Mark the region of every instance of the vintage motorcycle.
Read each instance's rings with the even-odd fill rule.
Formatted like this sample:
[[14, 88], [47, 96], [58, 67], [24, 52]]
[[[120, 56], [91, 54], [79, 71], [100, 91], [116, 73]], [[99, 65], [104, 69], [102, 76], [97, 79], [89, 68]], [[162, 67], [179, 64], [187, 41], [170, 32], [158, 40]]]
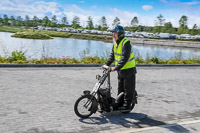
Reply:
[[[132, 107], [128, 110], [120, 110], [119, 107], [121, 107], [123, 105], [124, 101], [124, 92], [122, 92], [118, 95], [116, 99], [114, 99], [111, 95], [111, 89], [112, 89], [110, 81], [110, 67], [105, 65], [102, 66], [103, 70], [103, 74], [102, 76], [98, 75], [100, 74], [96, 75], [96, 79], [98, 80], [93, 89], [91, 92], [88, 90], [83, 91], [83, 95], [77, 99], [74, 106], [74, 110], [76, 115], [82, 118], [87, 118], [97, 111], [101, 113], [105, 112], [109, 112], [118, 111], [122, 113], [129, 113], [134, 107], [136, 103], [137, 105], [137, 92], [135, 91], [133, 100], [131, 106]], [[102, 87], [102, 86], [106, 80], [107, 82], [107, 83], [106, 87]]]

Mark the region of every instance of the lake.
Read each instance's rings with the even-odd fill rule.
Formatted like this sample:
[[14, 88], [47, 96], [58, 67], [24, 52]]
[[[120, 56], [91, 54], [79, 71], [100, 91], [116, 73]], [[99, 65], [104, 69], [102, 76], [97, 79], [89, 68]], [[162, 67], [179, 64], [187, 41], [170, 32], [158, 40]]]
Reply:
[[[111, 51], [113, 43], [107, 43], [100, 41], [86, 40], [67, 38], [56, 38], [49, 40], [42, 40], [28, 39], [14, 38], [10, 36], [14, 33], [12, 33], [0, 32], [0, 55], [3, 56], [10, 56], [12, 52], [12, 51], [16, 50], [25, 52], [27, 58], [30, 59], [38, 59], [43, 57], [64, 58], [77, 58], [79, 59], [85, 55], [88, 56], [94, 56], [96, 55], [100, 57], [108, 57], [108, 56]], [[147, 56], [150, 57], [157, 57], [161, 59], [165, 59], [165, 60], [176, 57], [180, 59], [187, 59], [195, 57], [200, 57], [200, 49], [189, 48], [171, 47], [152, 46], [133, 44], [133, 50], [135, 54], [135, 56], [141, 56], [144, 60]]]

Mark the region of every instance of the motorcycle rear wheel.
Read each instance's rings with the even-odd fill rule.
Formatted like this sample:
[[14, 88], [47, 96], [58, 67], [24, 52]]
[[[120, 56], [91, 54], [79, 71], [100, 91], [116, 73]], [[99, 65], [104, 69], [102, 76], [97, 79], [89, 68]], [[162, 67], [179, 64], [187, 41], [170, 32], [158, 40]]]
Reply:
[[125, 114], [130, 113], [133, 109], [135, 105], [135, 104], [134, 102], [131, 106], [130, 110], [126, 111], [121, 111], [121, 113]]

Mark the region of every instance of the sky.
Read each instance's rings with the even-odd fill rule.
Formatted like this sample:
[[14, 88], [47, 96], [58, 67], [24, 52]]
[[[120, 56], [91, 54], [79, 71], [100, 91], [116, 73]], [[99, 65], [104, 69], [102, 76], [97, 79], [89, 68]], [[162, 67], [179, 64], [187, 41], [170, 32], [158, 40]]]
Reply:
[[155, 26], [155, 21], [159, 13], [163, 15], [166, 21], [164, 22], [171, 22], [174, 27], [179, 27], [179, 19], [184, 15], [188, 17], [188, 25], [191, 29], [195, 23], [200, 27], [200, 0], [0, 0], [0, 15], [2, 18], [4, 14], [17, 17], [18, 16], [25, 18], [25, 15], [29, 15], [30, 18], [33, 18], [34, 15], [41, 19], [47, 16], [51, 19], [53, 15], [56, 15], [58, 20], [60, 21], [62, 17], [66, 16], [70, 25], [75, 15], [80, 18], [80, 25], [84, 27], [87, 26], [87, 21], [89, 16], [91, 16], [94, 24], [99, 24], [99, 21], [102, 16], [106, 16], [107, 24], [111, 26], [115, 17], [119, 18], [122, 26], [129, 26], [132, 19], [137, 15], [140, 25], [149, 26]]

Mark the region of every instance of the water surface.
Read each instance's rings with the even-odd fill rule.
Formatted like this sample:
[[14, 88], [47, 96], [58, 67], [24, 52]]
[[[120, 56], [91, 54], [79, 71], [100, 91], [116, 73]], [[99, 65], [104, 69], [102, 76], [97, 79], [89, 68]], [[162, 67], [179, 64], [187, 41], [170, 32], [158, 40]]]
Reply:
[[[92, 56], [107, 57], [111, 51], [113, 43], [107, 43], [100, 41], [86, 40], [67, 38], [56, 38], [49, 40], [24, 39], [11, 37], [12, 33], [0, 32], [0, 55], [3, 56], [10, 56], [12, 51], [16, 50], [25, 52], [26, 53], [26, 57], [30, 59], [36, 58], [38, 59], [44, 57], [48, 57], [61, 58], [65, 57], [76, 58], [80, 58], [82, 57], [84, 52], [82, 51], [87, 51], [86, 54]], [[177, 47], [168, 47], [140, 45], [134, 45], [133, 43], [133, 50], [135, 54], [135, 56], [140, 56], [145, 59], [147, 56], [150, 57], [157, 57], [161, 59], [168, 59], [176, 57], [180, 59], [187, 59], [200, 56], [200, 49], [183, 48]]]

